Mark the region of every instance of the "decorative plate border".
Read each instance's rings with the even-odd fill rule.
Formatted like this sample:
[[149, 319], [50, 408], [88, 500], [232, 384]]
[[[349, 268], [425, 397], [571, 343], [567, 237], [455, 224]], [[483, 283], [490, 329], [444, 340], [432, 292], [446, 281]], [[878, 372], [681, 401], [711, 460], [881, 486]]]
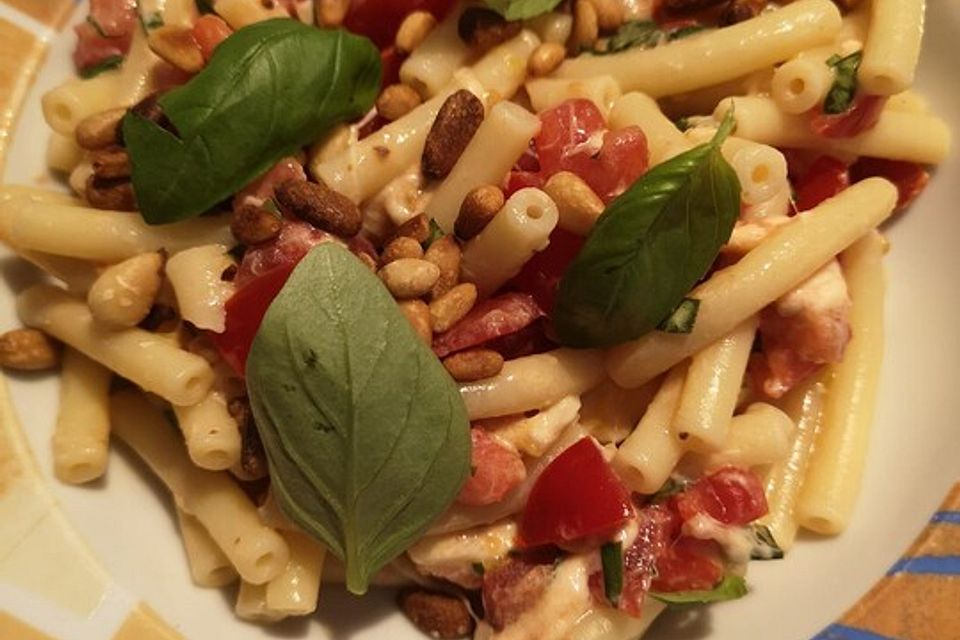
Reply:
[[[7, 393], [5, 382], [0, 378], [0, 607], [0, 637], [21, 640], [52, 640], [69, 638], [127, 640], [176, 640], [182, 637], [156, 616], [148, 606], [125, 593], [107, 577], [62, 515], [37, 471]], [[868, 593], [837, 621], [819, 633], [813, 640], [944, 640], [960, 637], [960, 484], [956, 485], [909, 550]], [[61, 29], [75, 3], [70, 0], [0, 0], [0, 174], [21, 105], [45, 56], [47, 44]], [[29, 540], [41, 533], [62, 548], [67, 564], [76, 574], [84, 594], [49, 588], [49, 581], [11, 578], [19, 561], [29, 563], [31, 552]], [[27, 604], [35, 613], [27, 621], [14, 616], [10, 610], [28, 611]]]

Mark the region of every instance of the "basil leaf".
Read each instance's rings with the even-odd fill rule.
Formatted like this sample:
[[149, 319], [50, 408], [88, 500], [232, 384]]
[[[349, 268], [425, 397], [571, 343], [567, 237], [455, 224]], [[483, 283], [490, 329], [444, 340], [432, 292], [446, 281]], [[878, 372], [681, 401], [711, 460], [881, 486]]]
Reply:
[[562, 2], [562, 0], [486, 0], [486, 5], [491, 9], [502, 15], [507, 21], [514, 21], [528, 19], [548, 12], [552, 10]]
[[690, 483], [673, 477], [670, 477], [656, 492], [650, 495], [649, 500], [650, 503], [657, 503], [662, 502], [672, 496], [680, 493], [687, 489]]
[[284, 512], [297, 524], [320, 540], [346, 564], [348, 589], [357, 594], [365, 592], [371, 575], [406, 549], [455, 498], [468, 473], [470, 462], [469, 422], [458, 388], [429, 348], [423, 344], [381, 282], [347, 250], [332, 242], [317, 246], [301, 261], [267, 312], [253, 343], [247, 366], [247, 383], [252, 408], [269, 462], [272, 487]]
[[607, 54], [638, 47], [645, 48], [653, 47], [659, 44], [664, 35], [655, 22], [651, 21], [630, 21], [619, 27], [616, 33], [607, 40], [605, 49], [602, 53]]
[[673, 41], [683, 39], [706, 30], [709, 29], [705, 26], [701, 25], [689, 25], [672, 30], [669, 32], [667, 37], [668, 41]]
[[208, 66], [185, 85], [167, 93], [158, 101], [178, 135], [132, 112], [123, 121], [123, 134], [131, 158], [133, 184], [143, 217], [149, 224], [162, 224], [198, 215], [239, 190], [282, 158], [317, 138], [332, 125], [365, 114], [374, 102], [380, 85], [379, 53], [369, 40], [338, 30], [322, 30], [288, 19], [273, 19], [240, 29], [218, 46]]
[[650, 592], [650, 596], [669, 605], [690, 605], [703, 604], [738, 599], [746, 595], [748, 591], [744, 578], [739, 576], [731, 576], [727, 575], [716, 587], [710, 590], [687, 591], [677, 592]]
[[429, 236], [422, 244], [424, 249], [428, 248], [437, 240], [441, 238], [445, 235], [442, 228], [440, 226], [432, 217], [429, 222]]
[[835, 55], [828, 59], [826, 64], [834, 68], [835, 72], [835, 79], [824, 101], [823, 111], [827, 114], [839, 114], [848, 110], [853, 102], [857, 87], [857, 72], [862, 59], [862, 51], [857, 51], [845, 57]]
[[95, 77], [106, 71], [112, 70], [120, 67], [124, 60], [124, 56], [120, 55], [114, 55], [106, 58], [94, 65], [81, 69], [77, 74], [82, 78], [87, 79]]
[[616, 608], [623, 588], [623, 565], [622, 542], [617, 541], [606, 543], [602, 546], [600, 551], [605, 595], [608, 601]]
[[735, 125], [729, 113], [713, 140], [654, 167], [609, 205], [561, 281], [553, 317], [554, 326], [562, 343], [574, 347], [608, 346], [636, 338], [657, 327], [676, 307], [712, 264], [722, 246], [729, 238], [740, 209], [740, 187], [736, 174], [720, 153], [720, 145]]
[[756, 560], [778, 560], [784, 558], [784, 552], [778, 544], [769, 528], [765, 525], [756, 524], [752, 526], [752, 533], [754, 540], [754, 546], [751, 552], [751, 559]]
[[683, 334], [691, 333], [694, 327], [700, 304], [699, 299], [684, 298], [676, 308], [657, 328], [661, 331], [666, 333]]

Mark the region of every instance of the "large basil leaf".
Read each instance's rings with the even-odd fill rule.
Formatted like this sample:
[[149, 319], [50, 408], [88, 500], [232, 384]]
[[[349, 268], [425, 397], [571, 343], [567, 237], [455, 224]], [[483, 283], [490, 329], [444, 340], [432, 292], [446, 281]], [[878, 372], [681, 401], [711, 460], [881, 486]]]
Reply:
[[469, 421], [457, 387], [428, 347], [423, 344], [380, 281], [347, 250], [331, 242], [314, 248], [300, 263], [267, 312], [253, 344], [247, 364], [247, 383], [252, 406], [270, 466], [272, 487], [284, 512], [305, 530], [323, 541], [347, 566], [347, 588], [358, 594], [366, 591], [369, 577], [408, 547], [455, 498], [470, 469]]
[[675, 309], [712, 264], [723, 244], [728, 241], [740, 209], [740, 185], [735, 173], [720, 153], [720, 145], [735, 125], [729, 115], [713, 140], [654, 167], [611, 203], [598, 220], [586, 243], [561, 280], [552, 321], [563, 344], [578, 347], [606, 346], [634, 339], [655, 328]]
[[650, 592], [650, 596], [669, 605], [675, 606], [705, 604], [741, 598], [749, 592], [743, 577], [727, 575], [716, 587], [710, 590], [674, 592]]
[[528, 19], [550, 11], [560, 4], [561, 0], [486, 0], [486, 5], [490, 8], [499, 13], [508, 21], [512, 21]]
[[239, 190], [283, 157], [314, 140], [335, 123], [354, 118], [368, 111], [376, 97], [380, 82], [379, 53], [369, 40], [342, 31], [320, 30], [289, 19], [275, 19], [243, 27], [220, 44], [207, 67], [185, 85], [166, 93], [159, 101], [176, 134], [136, 114], [128, 114], [123, 121], [124, 138], [131, 157], [133, 185], [144, 220], [154, 225], [196, 216]]

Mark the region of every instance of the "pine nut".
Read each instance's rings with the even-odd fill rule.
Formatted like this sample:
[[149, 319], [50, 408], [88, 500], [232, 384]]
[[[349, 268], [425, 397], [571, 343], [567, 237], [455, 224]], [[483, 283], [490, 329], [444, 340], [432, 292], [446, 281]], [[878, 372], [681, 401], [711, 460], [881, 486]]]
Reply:
[[107, 268], [95, 281], [88, 294], [87, 301], [93, 315], [99, 322], [112, 327], [134, 327], [148, 316], [155, 301], [163, 281], [161, 271], [164, 261], [163, 256], [156, 251], [137, 255]]
[[250, 205], [243, 205], [234, 212], [231, 222], [231, 231], [238, 241], [244, 245], [251, 246], [270, 241], [278, 235], [283, 225], [279, 216], [261, 207]]
[[583, 49], [587, 49], [592, 48], [599, 35], [599, 26], [597, 13], [593, 4], [588, 0], [577, 0], [574, 11], [574, 25], [571, 43], [571, 48], [575, 53]]
[[392, 237], [394, 238], [401, 237], [410, 237], [420, 243], [424, 243], [429, 239], [431, 232], [429, 220], [424, 214], [419, 214], [404, 222], [401, 226], [397, 228]]
[[420, 588], [403, 590], [398, 597], [398, 603], [402, 611], [420, 631], [431, 637], [441, 639], [464, 638], [472, 635], [475, 624], [466, 605], [461, 598], [451, 594], [435, 592]]
[[422, 101], [420, 95], [410, 86], [403, 84], [394, 84], [389, 86], [381, 93], [376, 102], [376, 109], [380, 116], [389, 121], [393, 121], [402, 117], [420, 105]]
[[188, 73], [196, 73], [203, 69], [205, 62], [201, 51], [194, 37], [190, 28], [173, 25], [165, 25], [149, 31], [148, 40], [148, 47], [157, 55], [169, 63]]
[[556, 174], [547, 181], [544, 190], [557, 205], [559, 216], [558, 226], [565, 230], [578, 235], [585, 236], [589, 234], [597, 219], [604, 212], [604, 203], [586, 183], [574, 173], [564, 171]]
[[119, 125], [127, 110], [123, 108], [115, 108], [89, 116], [79, 122], [75, 131], [75, 136], [78, 146], [88, 150], [96, 150], [117, 144], [118, 140], [117, 132]]
[[390, 263], [381, 268], [379, 276], [396, 299], [408, 299], [421, 297], [429, 292], [440, 278], [440, 269], [434, 264], [422, 259], [405, 258]]
[[424, 257], [424, 253], [421, 244], [412, 238], [401, 236], [391, 241], [383, 250], [381, 258], [384, 264], [390, 263], [400, 259], [411, 258], [420, 259]]
[[395, 45], [400, 52], [409, 53], [415, 50], [426, 38], [436, 26], [437, 22], [433, 15], [426, 11], [415, 11], [407, 16], [401, 24], [395, 38]]
[[111, 179], [102, 179], [91, 173], [86, 182], [84, 193], [86, 199], [92, 207], [106, 210], [125, 211], [135, 211], [137, 207], [135, 195], [131, 181], [127, 178]]
[[431, 298], [435, 299], [453, 288], [460, 281], [460, 271], [462, 252], [454, 237], [449, 234], [434, 241], [425, 253], [424, 259], [438, 267], [439, 277], [431, 291]]
[[599, 29], [603, 31], [614, 31], [620, 27], [624, 21], [623, 10], [618, 0], [589, 0], [595, 9]]
[[449, 96], [440, 108], [427, 136], [422, 157], [423, 174], [430, 179], [443, 179], [448, 175], [484, 119], [484, 104], [477, 96], [465, 89], [461, 89]]
[[130, 158], [128, 153], [125, 149], [118, 147], [109, 147], [93, 151], [90, 156], [93, 171], [95, 176], [100, 179], [106, 179], [129, 178], [131, 174]]
[[530, 74], [534, 76], [546, 76], [553, 72], [564, 60], [566, 56], [566, 49], [561, 45], [557, 43], [543, 43], [536, 48], [532, 54], [529, 61], [528, 66]]
[[316, 0], [316, 20], [319, 26], [328, 27], [338, 27], [343, 23], [350, 6], [349, 0]]
[[432, 343], [431, 313], [429, 309], [423, 301], [414, 299], [400, 302], [399, 307], [401, 311], [413, 327], [415, 331], [423, 342], [429, 347]]
[[470, 283], [460, 283], [430, 303], [429, 310], [433, 328], [438, 334], [448, 330], [468, 314], [475, 304], [478, 296], [476, 285]]
[[456, 353], [444, 359], [443, 365], [454, 379], [460, 382], [468, 382], [490, 377], [496, 375], [503, 369], [504, 359], [498, 352], [487, 349], [475, 349]]
[[59, 353], [56, 343], [44, 333], [36, 329], [23, 328], [8, 331], [0, 335], [0, 366], [11, 369], [27, 371], [35, 371], [55, 368], [59, 362]]
[[466, 8], [461, 15], [458, 22], [458, 33], [461, 39], [470, 46], [475, 54], [482, 54], [517, 35], [522, 30], [522, 24], [518, 21], [508, 22], [502, 15], [488, 8], [471, 6]]
[[325, 185], [298, 180], [290, 180], [275, 187], [275, 197], [281, 208], [316, 227], [342, 237], [353, 237], [360, 231], [362, 224], [362, 214], [354, 202], [342, 194], [329, 188]]
[[455, 223], [455, 234], [464, 241], [469, 240], [479, 234], [496, 215], [505, 203], [505, 195], [499, 187], [492, 185], [484, 185], [474, 189], [467, 194], [461, 204], [459, 214]]

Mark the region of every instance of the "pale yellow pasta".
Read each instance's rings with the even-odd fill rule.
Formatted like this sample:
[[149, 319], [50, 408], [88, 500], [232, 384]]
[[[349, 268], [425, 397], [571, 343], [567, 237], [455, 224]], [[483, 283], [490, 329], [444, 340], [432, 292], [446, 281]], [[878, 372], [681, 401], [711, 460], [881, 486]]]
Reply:
[[925, 97], [913, 91], [908, 90], [889, 97], [885, 107], [891, 110], [917, 114], [929, 114], [929, 106]]
[[473, 74], [489, 93], [489, 102], [512, 98], [527, 78], [527, 67], [530, 56], [540, 43], [539, 39], [532, 31], [524, 30], [512, 39], [491, 50], [472, 67]]
[[664, 484], [685, 451], [685, 444], [672, 429], [672, 422], [679, 404], [688, 367], [682, 363], [671, 370], [635, 429], [619, 446], [612, 462], [620, 477], [631, 490], [645, 494], [653, 494]]
[[569, 14], [557, 12], [551, 12], [542, 14], [531, 19], [526, 22], [527, 27], [533, 30], [541, 40], [546, 43], [552, 43], [565, 44], [569, 39], [573, 25], [573, 17]]
[[883, 222], [893, 211], [898, 196], [896, 187], [884, 179], [872, 178], [860, 182], [775, 230], [754, 249], [734, 265], [718, 272], [691, 292], [690, 297], [701, 300], [697, 320], [691, 333], [683, 335], [655, 332], [610, 349], [606, 363], [608, 373], [621, 386], [634, 387], [642, 384], [730, 332], [741, 322], [791, 290], [864, 234]]
[[438, 535], [430, 535], [422, 537], [407, 550], [407, 554], [418, 570], [428, 575], [450, 580], [462, 586], [479, 587], [483, 580], [473, 568], [477, 564], [492, 566], [507, 556], [517, 543], [517, 525], [514, 519], [506, 519], [495, 523], [468, 530]]
[[166, 274], [176, 296], [178, 308], [182, 319], [188, 321], [198, 328], [221, 333], [225, 330], [225, 313], [224, 304], [232, 295], [235, 288], [232, 282], [225, 281], [222, 276], [227, 269], [236, 264], [234, 259], [227, 252], [227, 246], [218, 244], [198, 246], [181, 251], [170, 258], [166, 264]]
[[566, 558], [558, 564], [551, 580], [532, 606], [524, 611], [517, 620], [507, 626], [494, 637], [498, 640], [564, 640], [582, 617], [592, 609], [593, 605], [587, 578], [592, 570], [591, 559], [588, 554], [578, 554]]
[[834, 78], [833, 70], [822, 60], [811, 57], [797, 57], [783, 64], [774, 71], [771, 87], [771, 96], [783, 112], [791, 114], [803, 114], [821, 103], [832, 85]]
[[[735, 142], [731, 145], [736, 149], [727, 159], [736, 173], [741, 186], [742, 201], [748, 205], [758, 204], [772, 199], [781, 193], [789, 193], [790, 187], [787, 178], [787, 164], [784, 155], [776, 149], [770, 146], [752, 143], [737, 146]], [[727, 143], [723, 146], [726, 156]]]
[[802, 527], [824, 534], [835, 534], [844, 530], [850, 520], [859, 491], [874, 413], [884, 344], [883, 310], [885, 285], [882, 265], [885, 243], [880, 233], [870, 232], [841, 255], [840, 259], [853, 303], [850, 315], [852, 338], [846, 349], [842, 362], [830, 366], [831, 376], [823, 410], [823, 421], [797, 506], [797, 519]]
[[136, 328], [113, 331], [100, 326], [94, 320], [86, 304], [72, 297], [64, 291], [49, 285], [38, 285], [27, 290], [18, 296], [17, 305], [18, 312], [24, 324], [42, 330], [145, 389], [158, 395], [174, 404], [185, 405], [195, 404], [204, 397], [213, 382], [214, 374], [209, 364], [201, 357], [177, 347], [161, 336]]
[[70, 173], [81, 162], [84, 153], [73, 137], [53, 132], [48, 140], [45, 160], [46, 166], [55, 171]]
[[[82, 160], [70, 173], [67, 181], [69, 186], [74, 193], [85, 198], [87, 183], [93, 175], [93, 170], [92, 161], [88, 158]], [[80, 202], [77, 206], [84, 206], [85, 202]]]
[[266, 584], [265, 595], [265, 603], [267, 610], [285, 616], [301, 616], [313, 614], [317, 607], [322, 572], [327, 551], [319, 542], [304, 533], [293, 531], [285, 531], [283, 535], [290, 550], [288, 562], [283, 572]]
[[[158, 4], [162, 4], [162, 17], [165, 25], [173, 25], [187, 27], [192, 27], [198, 17], [199, 12], [195, 0], [165, 0]], [[147, 8], [141, 2], [141, 10], [144, 15], [151, 15], [146, 10]]]
[[192, 579], [197, 586], [209, 588], [216, 588], [231, 584], [238, 579], [237, 571], [223, 552], [217, 545], [203, 526], [194, 516], [186, 513], [179, 506], [176, 510], [179, 528]]
[[616, 81], [611, 76], [600, 76], [595, 78], [575, 79], [539, 78], [528, 80], [525, 87], [533, 108], [537, 112], [543, 112], [571, 99], [586, 99], [591, 101], [601, 112], [605, 116], [609, 113], [614, 103], [621, 95], [620, 89]]
[[861, 63], [858, 72], [858, 80], [866, 92], [877, 95], [892, 95], [908, 89], [913, 83], [916, 67], [919, 58], [924, 25], [925, 0], [872, 0], [870, 4], [870, 21]]
[[687, 434], [689, 447], [696, 450], [715, 450], [723, 447], [727, 439], [727, 434], [740, 392], [757, 329], [757, 316], [751, 316], [728, 334], [699, 352], [692, 357], [678, 408], [673, 419], [673, 427], [676, 434]]
[[237, 570], [244, 581], [255, 584], [264, 584], [281, 574], [289, 558], [288, 546], [279, 533], [261, 524], [254, 504], [228, 473], [207, 471], [197, 467], [190, 461], [174, 428], [164, 417], [162, 411], [150, 403], [144, 394], [124, 390], [111, 398], [111, 420], [113, 432], [140, 456], [172, 493], [178, 507], [196, 517]]
[[546, 407], [569, 395], [579, 395], [589, 390], [601, 382], [603, 378], [602, 353], [596, 350], [578, 350], [562, 348], [549, 352], [508, 360], [498, 375], [480, 381], [461, 384], [460, 391], [471, 419], [475, 419], [508, 415]]
[[540, 119], [516, 103], [504, 101], [493, 106], [449, 174], [433, 194], [425, 211], [446, 233], [452, 232], [463, 200], [470, 191], [477, 187], [488, 184], [499, 185], [517, 161], [529, 147], [530, 140], [540, 131]]
[[608, 119], [610, 129], [616, 130], [632, 126], [639, 126], [646, 136], [650, 154], [651, 165], [656, 165], [688, 149], [692, 146], [672, 121], [664, 115], [656, 101], [641, 92], [632, 92], [624, 95], [615, 102]]
[[432, 30], [426, 38], [407, 58], [400, 67], [400, 78], [401, 82], [414, 88], [424, 97], [433, 97], [442, 90], [451, 80], [455, 71], [465, 64], [470, 54], [469, 48], [460, 37], [458, 31], [459, 16], [463, 13], [459, 6], [452, 9], [445, 20]]
[[623, 640], [639, 638], [644, 634], [659, 614], [666, 609], [666, 605], [653, 597], [644, 598], [640, 617], [634, 617], [614, 608], [603, 606], [595, 607], [578, 621], [575, 627], [571, 630], [564, 640]]
[[289, 17], [284, 7], [279, 4], [271, 6], [257, 0], [214, 0], [213, 5], [214, 11], [228, 23], [231, 28], [238, 29], [254, 23], [274, 18]]
[[78, 259], [52, 255], [41, 252], [22, 250], [11, 246], [10, 248], [23, 258], [53, 277], [61, 281], [72, 294], [84, 296], [99, 276], [98, 268], [90, 262]]
[[577, 419], [581, 405], [580, 399], [575, 395], [569, 395], [532, 416], [524, 414], [490, 419], [483, 422], [483, 428], [501, 441], [506, 443], [521, 453], [534, 457], [542, 456], [556, 441], [569, 425]]
[[715, 111], [715, 118], [722, 118], [733, 104], [737, 136], [779, 148], [794, 148], [818, 150], [823, 153], [849, 154], [933, 164], [942, 162], [950, 150], [951, 135], [946, 123], [937, 116], [907, 112], [885, 108], [882, 112], [876, 126], [856, 136], [845, 138], [824, 138], [813, 133], [807, 117], [790, 115], [781, 111], [772, 99], [758, 96], [732, 98], [721, 103]]
[[579, 423], [587, 432], [602, 444], [618, 443], [624, 440], [634, 429], [660, 387], [661, 379], [655, 379], [637, 389], [623, 389], [611, 380], [607, 379], [592, 390], [583, 395]]
[[559, 216], [556, 204], [543, 191], [533, 188], [524, 188], [513, 194], [490, 222], [479, 234], [464, 245], [461, 268], [462, 280], [476, 284], [480, 297], [489, 295], [518, 273], [526, 262], [537, 252], [546, 248], [551, 233], [557, 225]]
[[196, 404], [189, 406], [174, 406], [174, 412], [183, 435], [189, 457], [200, 468], [217, 471], [229, 469], [240, 461], [242, 443], [238, 424], [228, 410], [225, 394], [217, 389], [213, 389]]
[[749, 406], [744, 413], [736, 416], [730, 421], [726, 439], [719, 450], [701, 457], [701, 465], [707, 470], [719, 468], [728, 465], [743, 467], [751, 467], [774, 464], [786, 459], [790, 451], [791, 442], [795, 429], [794, 424], [790, 417], [778, 408], [767, 403], [757, 402]]
[[253, 622], [268, 623], [278, 622], [286, 617], [282, 612], [271, 610], [267, 605], [266, 600], [267, 584], [253, 584], [242, 580], [238, 590], [234, 609], [234, 613], [241, 619]]
[[635, 48], [605, 56], [582, 56], [568, 60], [556, 71], [557, 77], [582, 78], [610, 75], [616, 79], [623, 91], [641, 91], [655, 98], [681, 93], [721, 83], [786, 60], [806, 49], [832, 41], [841, 28], [841, 15], [835, 4], [829, 0], [799, 0], [774, 11], [766, 12], [755, 18], [705, 34], [699, 34], [650, 49]]
[[110, 430], [108, 398], [112, 372], [72, 348], [67, 348], [64, 352], [61, 370], [59, 408], [52, 443], [55, 476], [64, 483], [79, 484], [89, 482], [103, 476], [107, 466], [109, 434]]

